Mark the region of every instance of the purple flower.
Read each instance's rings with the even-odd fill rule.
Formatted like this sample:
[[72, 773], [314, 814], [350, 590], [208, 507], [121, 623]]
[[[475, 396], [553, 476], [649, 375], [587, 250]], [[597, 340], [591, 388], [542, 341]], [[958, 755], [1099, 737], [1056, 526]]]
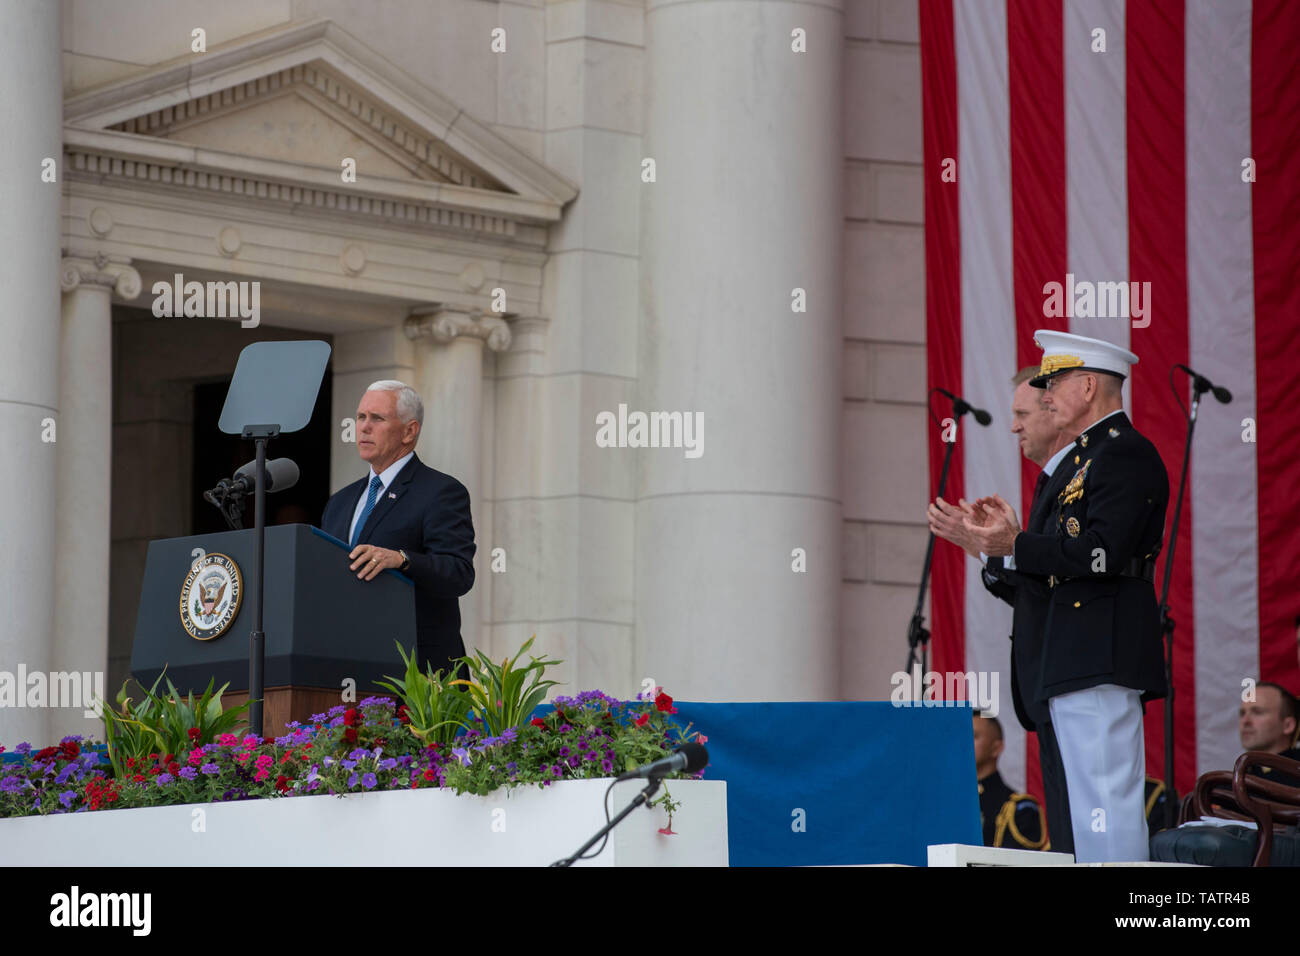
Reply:
[[60, 803], [65, 809], [70, 808], [72, 803], [77, 797], [76, 791], [69, 790], [61, 793], [58, 798]]
[[29, 754], [32, 748], [30, 743], [25, 741], [20, 743], [16, 746], [15, 751], [17, 754], [24, 755]]
[[589, 761], [593, 761], [597, 759], [597, 753], [593, 750], [589, 750], [583, 754], [583, 759]]
[[170, 774], [164, 772], [157, 777], [156, 780], [157, 785], [161, 787], [171, 783], [175, 778]]
[[550, 769], [553, 776], [559, 778], [562, 774], [562, 767], [558, 764], [553, 764]]
[[569, 767], [577, 767], [580, 762], [580, 759], [578, 755], [574, 754], [568, 758], [567, 763]]
[[501, 735], [500, 740], [506, 743], [512, 743], [518, 738], [518, 731], [512, 727], [504, 730]]
[[566, 746], [562, 746], [559, 751], [558, 755], [562, 758], [566, 758], [571, 755], [571, 750]]
[[373, 773], [365, 773], [362, 778], [362, 784], [365, 789], [373, 789], [377, 784], [377, 776]]
[[22, 780], [16, 776], [8, 776], [0, 780], [0, 792], [6, 792], [13, 793], [24, 789]]
[[351, 770], [355, 768], [358, 762], [356, 759], [344, 759], [339, 761], [339, 765], [345, 770]]
[[452, 756], [460, 761], [465, 766], [469, 766], [471, 762], [471, 758], [468, 750], [463, 747], [459, 747], [452, 750]]
[[61, 743], [79, 743], [85, 739], [82, 735], [68, 735], [61, 738]]
[[346, 756], [354, 762], [367, 758], [371, 755], [369, 750], [363, 747], [356, 748]]
[[187, 766], [180, 769], [178, 773], [179, 776], [187, 780], [192, 780], [196, 779], [198, 772], [192, 767]]
[[558, 727], [558, 732], [563, 733], [567, 733], [571, 731], [572, 727], [567, 723], [563, 723]]
[[397, 766], [398, 762], [395, 758], [390, 757], [379, 761], [378, 766], [380, 770], [392, 770]]
[[210, 762], [203, 764], [200, 770], [203, 774], [211, 776], [219, 773], [220, 769], [217, 764]]
[[347, 783], [347, 787], [350, 789], [356, 785], [358, 781], [358, 774], [354, 772], [349, 776]]
[[607, 757], [601, 760], [601, 765], [602, 771], [606, 773], [612, 773], [613, 769], [613, 762]]

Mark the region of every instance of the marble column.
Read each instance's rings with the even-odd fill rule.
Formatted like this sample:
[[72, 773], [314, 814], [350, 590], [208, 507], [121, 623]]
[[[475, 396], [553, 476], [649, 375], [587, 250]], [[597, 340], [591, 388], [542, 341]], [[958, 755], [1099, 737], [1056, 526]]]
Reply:
[[467, 652], [485, 646], [483, 594], [488, 590], [477, 585], [489, 568], [491, 543], [484, 539], [484, 486], [482, 468], [484, 449], [484, 351], [501, 352], [510, 347], [512, 337], [509, 325], [502, 317], [474, 310], [439, 307], [414, 310], [406, 323], [406, 334], [417, 343], [416, 369], [426, 413], [416, 451], [426, 464], [459, 480], [468, 490], [476, 535], [475, 588], [461, 599], [462, 633]]
[[[4, 339], [0, 346], [0, 502], [0, 659], [0, 743], [11, 749], [18, 743], [48, 744], [48, 709], [27, 706], [26, 681], [15, 687], [19, 674], [50, 671], [54, 587], [56, 448], [58, 408], [59, 304], [58, 295], [63, 167], [61, 140], [62, 120], [61, 3], [8, 4], [0, 40], [0, 124], [6, 134], [0, 138], [0, 206], [5, 212], [0, 234], [0, 284], [5, 296]], [[107, 578], [107, 566], [86, 569], [90, 573]]]
[[840, 499], [842, 144], [841, 138], [843, 17], [838, 0], [747, 2], [740, 0], [648, 0], [646, 13], [647, 101], [643, 155], [655, 162], [655, 179], [641, 185], [641, 316], [636, 410], [702, 416], [704, 440], [697, 458], [678, 448], [639, 448], [639, 480], [636, 529], [637, 673], [687, 700], [805, 700], [835, 697], [841, 591], [841, 503]]
[[[115, 692], [104, 685], [108, 653], [109, 581], [112, 453], [112, 346], [111, 305], [113, 292], [130, 301], [141, 293], [142, 279], [127, 259], [98, 255], [94, 258], [63, 258], [59, 283], [63, 293], [59, 351], [59, 389], [55, 537], [54, 615], [52, 671], [79, 674], [81, 691], [112, 700]], [[99, 719], [85, 717], [85, 707], [68, 701], [51, 710], [51, 738], [56, 740], [67, 734], [100, 735]]]

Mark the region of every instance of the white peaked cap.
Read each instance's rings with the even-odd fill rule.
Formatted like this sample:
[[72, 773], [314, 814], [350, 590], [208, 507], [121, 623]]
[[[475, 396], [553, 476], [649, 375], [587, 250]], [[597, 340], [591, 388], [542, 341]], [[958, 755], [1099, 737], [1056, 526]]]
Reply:
[[1029, 381], [1033, 387], [1044, 388], [1048, 379], [1061, 373], [1075, 369], [1113, 374], [1125, 378], [1129, 375], [1131, 367], [1140, 360], [1133, 352], [1105, 341], [1059, 331], [1042, 329], [1034, 332], [1034, 341], [1043, 351], [1039, 374]]

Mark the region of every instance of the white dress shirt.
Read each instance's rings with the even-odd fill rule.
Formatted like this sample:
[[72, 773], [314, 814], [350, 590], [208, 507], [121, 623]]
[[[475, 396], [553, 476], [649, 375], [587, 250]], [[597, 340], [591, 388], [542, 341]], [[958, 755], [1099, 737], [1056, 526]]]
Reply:
[[[376, 499], [376, 507], [398, 474], [414, 455], [414, 450], [395, 461], [378, 475], [382, 483], [382, 487]], [[373, 477], [375, 473], [372, 467], [355, 508], [349, 528], [348, 541], [351, 541], [359, 520], [364, 509]]]

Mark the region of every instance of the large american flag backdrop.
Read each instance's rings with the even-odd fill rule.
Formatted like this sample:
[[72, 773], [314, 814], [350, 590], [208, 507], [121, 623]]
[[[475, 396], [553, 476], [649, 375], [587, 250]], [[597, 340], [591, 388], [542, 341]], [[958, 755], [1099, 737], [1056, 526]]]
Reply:
[[[1140, 355], [1125, 393], [1130, 417], [1163, 455], [1171, 486], [1166, 548], [1183, 449], [1186, 422], [1168, 383], [1173, 363], [1185, 363], [1234, 392], [1232, 405], [1201, 402], [1169, 598], [1176, 627], [1176, 784], [1185, 793], [1200, 772], [1230, 767], [1240, 749], [1236, 719], [1245, 679], [1273, 680], [1300, 691], [1296, 623], [1300, 607], [1300, 167], [1300, 1], [1280, 0], [919, 0], [923, 96], [928, 380], [995, 414], [987, 430], [966, 417], [958, 434], [946, 498], [1000, 493], [1027, 514], [1036, 469], [1022, 458], [1009, 431], [1010, 380], [1019, 367], [1039, 362], [1033, 329], [1054, 328], [1116, 342]], [[1010, 609], [982, 588], [977, 563], [940, 541], [934, 556], [931, 614], [934, 671], [999, 671], [1006, 748], [1001, 765], [1009, 781], [1042, 795], [1036, 741], [1012, 717], [1009, 682]], [[1150, 311], [1141, 318], [1046, 317], [1044, 286], [1069, 274], [1078, 282], [1150, 281]], [[1147, 773], [1164, 777], [1162, 706], [1146, 707]], [[937, 487], [944, 446], [937, 426], [929, 439], [931, 495]], [[1191, 388], [1180, 372], [1174, 380], [1186, 405]]]

